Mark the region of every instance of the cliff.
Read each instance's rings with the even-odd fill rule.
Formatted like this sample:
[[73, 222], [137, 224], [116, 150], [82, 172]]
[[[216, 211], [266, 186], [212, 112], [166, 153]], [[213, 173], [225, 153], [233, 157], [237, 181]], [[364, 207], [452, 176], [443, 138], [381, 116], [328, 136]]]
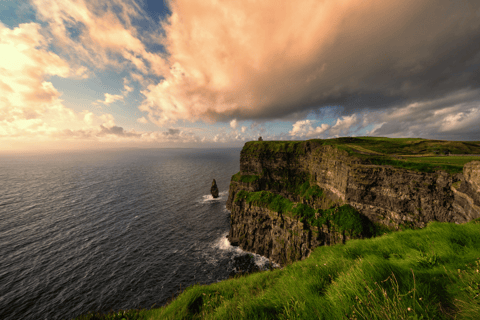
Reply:
[[[317, 246], [343, 243], [348, 239], [369, 237], [381, 233], [383, 229], [422, 228], [430, 221], [461, 223], [480, 217], [480, 161], [467, 162], [462, 170], [463, 162], [470, 160], [469, 153], [480, 154], [480, 146], [476, 143], [435, 141], [419, 139], [394, 139], [344, 138], [325, 140], [312, 140], [297, 142], [278, 142], [256, 141], [246, 143], [240, 155], [240, 172], [232, 177], [227, 207], [231, 212], [231, 226], [229, 238], [238, 243], [242, 249], [263, 255], [280, 264], [285, 264], [305, 258]], [[433, 155], [446, 148], [455, 154], [451, 157], [417, 157]]]

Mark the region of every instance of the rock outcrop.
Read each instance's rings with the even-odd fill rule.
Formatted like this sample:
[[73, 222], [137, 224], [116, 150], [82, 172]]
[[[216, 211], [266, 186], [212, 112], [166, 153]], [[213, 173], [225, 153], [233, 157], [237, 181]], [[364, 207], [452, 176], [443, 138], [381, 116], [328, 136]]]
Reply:
[[[241, 152], [240, 172], [231, 178], [227, 207], [231, 212], [231, 226], [229, 237], [237, 242], [242, 249], [263, 255], [280, 264], [285, 264], [307, 257], [316, 246], [344, 243], [347, 239], [369, 237], [373, 226], [382, 226], [394, 229], [405, 227], [422, 228], [430, 221], [461, 223], [480, 217], [480, 160], [465, 165], [463, 174], [452, 174], [442, 171], [429, 173], [414, 171], [387, 165], [373, 165], [337, 147], [312, 141], [306, 141], [272, 147], [268, 142], [247, 143]], [[341, 217], [334, 216], [349, 208], [355, 211], [363, 226], [361, 232], [354, 232], [343, 226]], [[271, 210], [275, 206], [262, 201], [261, 197], [280, 196], [291, 212]], [[309, 220], [295, 213], [299, 205], [310, 213]]]
[[215, 180], [214, 178], [212, 183], [211, 190], [211, 194], [213, 198], [218, 198], [219, 195], [219, 191]]

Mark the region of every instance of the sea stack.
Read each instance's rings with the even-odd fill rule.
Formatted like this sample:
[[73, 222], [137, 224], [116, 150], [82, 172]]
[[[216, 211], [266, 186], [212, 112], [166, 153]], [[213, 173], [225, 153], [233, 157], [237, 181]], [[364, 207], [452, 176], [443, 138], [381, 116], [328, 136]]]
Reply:
[[211, 193], [213, 197], [214, 198], [218, 198], [219, 194], [218, 188], [216, 182], [214, 178], [212, 184], [211, 189]]

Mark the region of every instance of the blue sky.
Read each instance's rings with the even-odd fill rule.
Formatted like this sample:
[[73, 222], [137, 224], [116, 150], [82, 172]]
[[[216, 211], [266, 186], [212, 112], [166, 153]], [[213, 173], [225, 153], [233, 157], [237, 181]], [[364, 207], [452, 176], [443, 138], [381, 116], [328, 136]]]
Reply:
[[237, 147], [261, 135], [266, 140], [297, 140], [361, 135], [462, 140], [480, 140], [480, 4], [476, 1], [419, 0], [393, 1], [309, 1], [219, 1], [61, 0], [38, 0], [20, 1], [2, 0], [0, 6], [0, 147], [3, 152], [130, 147]]

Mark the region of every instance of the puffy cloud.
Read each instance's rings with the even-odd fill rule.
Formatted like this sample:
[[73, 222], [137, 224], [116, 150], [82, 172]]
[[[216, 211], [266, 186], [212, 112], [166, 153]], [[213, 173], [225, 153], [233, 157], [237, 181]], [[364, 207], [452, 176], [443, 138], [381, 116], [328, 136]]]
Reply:
[[359, 123], [359, 119], [358, 119], [356, 114], [353, 114], [349, 116], [345, 116], [340, 119], [341, 118], [338, 118], [336, 123], [330, 130], [330, 134], [335, 136], [344, 135], [344, 136], [348, 135], [354, 130], [354, 126], [355, 126]]
[[[343, 106], [347, 115], [367, 109], [393, 107], [408, 101], [424, 101], [438, 98], [462, 88], [479, 86], [480, 40], [480, 20], [478, 16], [480, 5], [479, 1], [417, 0], [393, 1], [371, 0], [320, 1], [306, 0], [300, 2], [282, 1], [264, 1], [260, 3], [248, 1], [178, 0], [171, 3], [172, 14], [163, 26], [165, 31], [164, 45], [169, 54], [168, 63], [170, 67], [163, 75], [164, 79], [142, 91], [146, 97], [140, 109], [148, 112], [151, 120], [159, 125], [180, 119], [201, 120], [208, 122], [253, 119], [264, 120], [288, 117], [298, 119], [304, 118], [308, 111], [324, 106]], [[333, 131], [343, 132], [340, 123]]]
[[302, 137], [309, 138], [317, 138], [324, 137], [324, 133], [329, 129], [330, 129], [330, 125], [324, 123], [314, 128], [312, 124], [316, 121], [308, 120], [302, 120], [294, 123], [292, 129], [289, 134], [294, 137], [304, 138]]
[[230, 127], [234, 129], [236, 129], [238, 125], [238, 123], [236, 119], [232, 119], [234, 120], [230, 121]]

